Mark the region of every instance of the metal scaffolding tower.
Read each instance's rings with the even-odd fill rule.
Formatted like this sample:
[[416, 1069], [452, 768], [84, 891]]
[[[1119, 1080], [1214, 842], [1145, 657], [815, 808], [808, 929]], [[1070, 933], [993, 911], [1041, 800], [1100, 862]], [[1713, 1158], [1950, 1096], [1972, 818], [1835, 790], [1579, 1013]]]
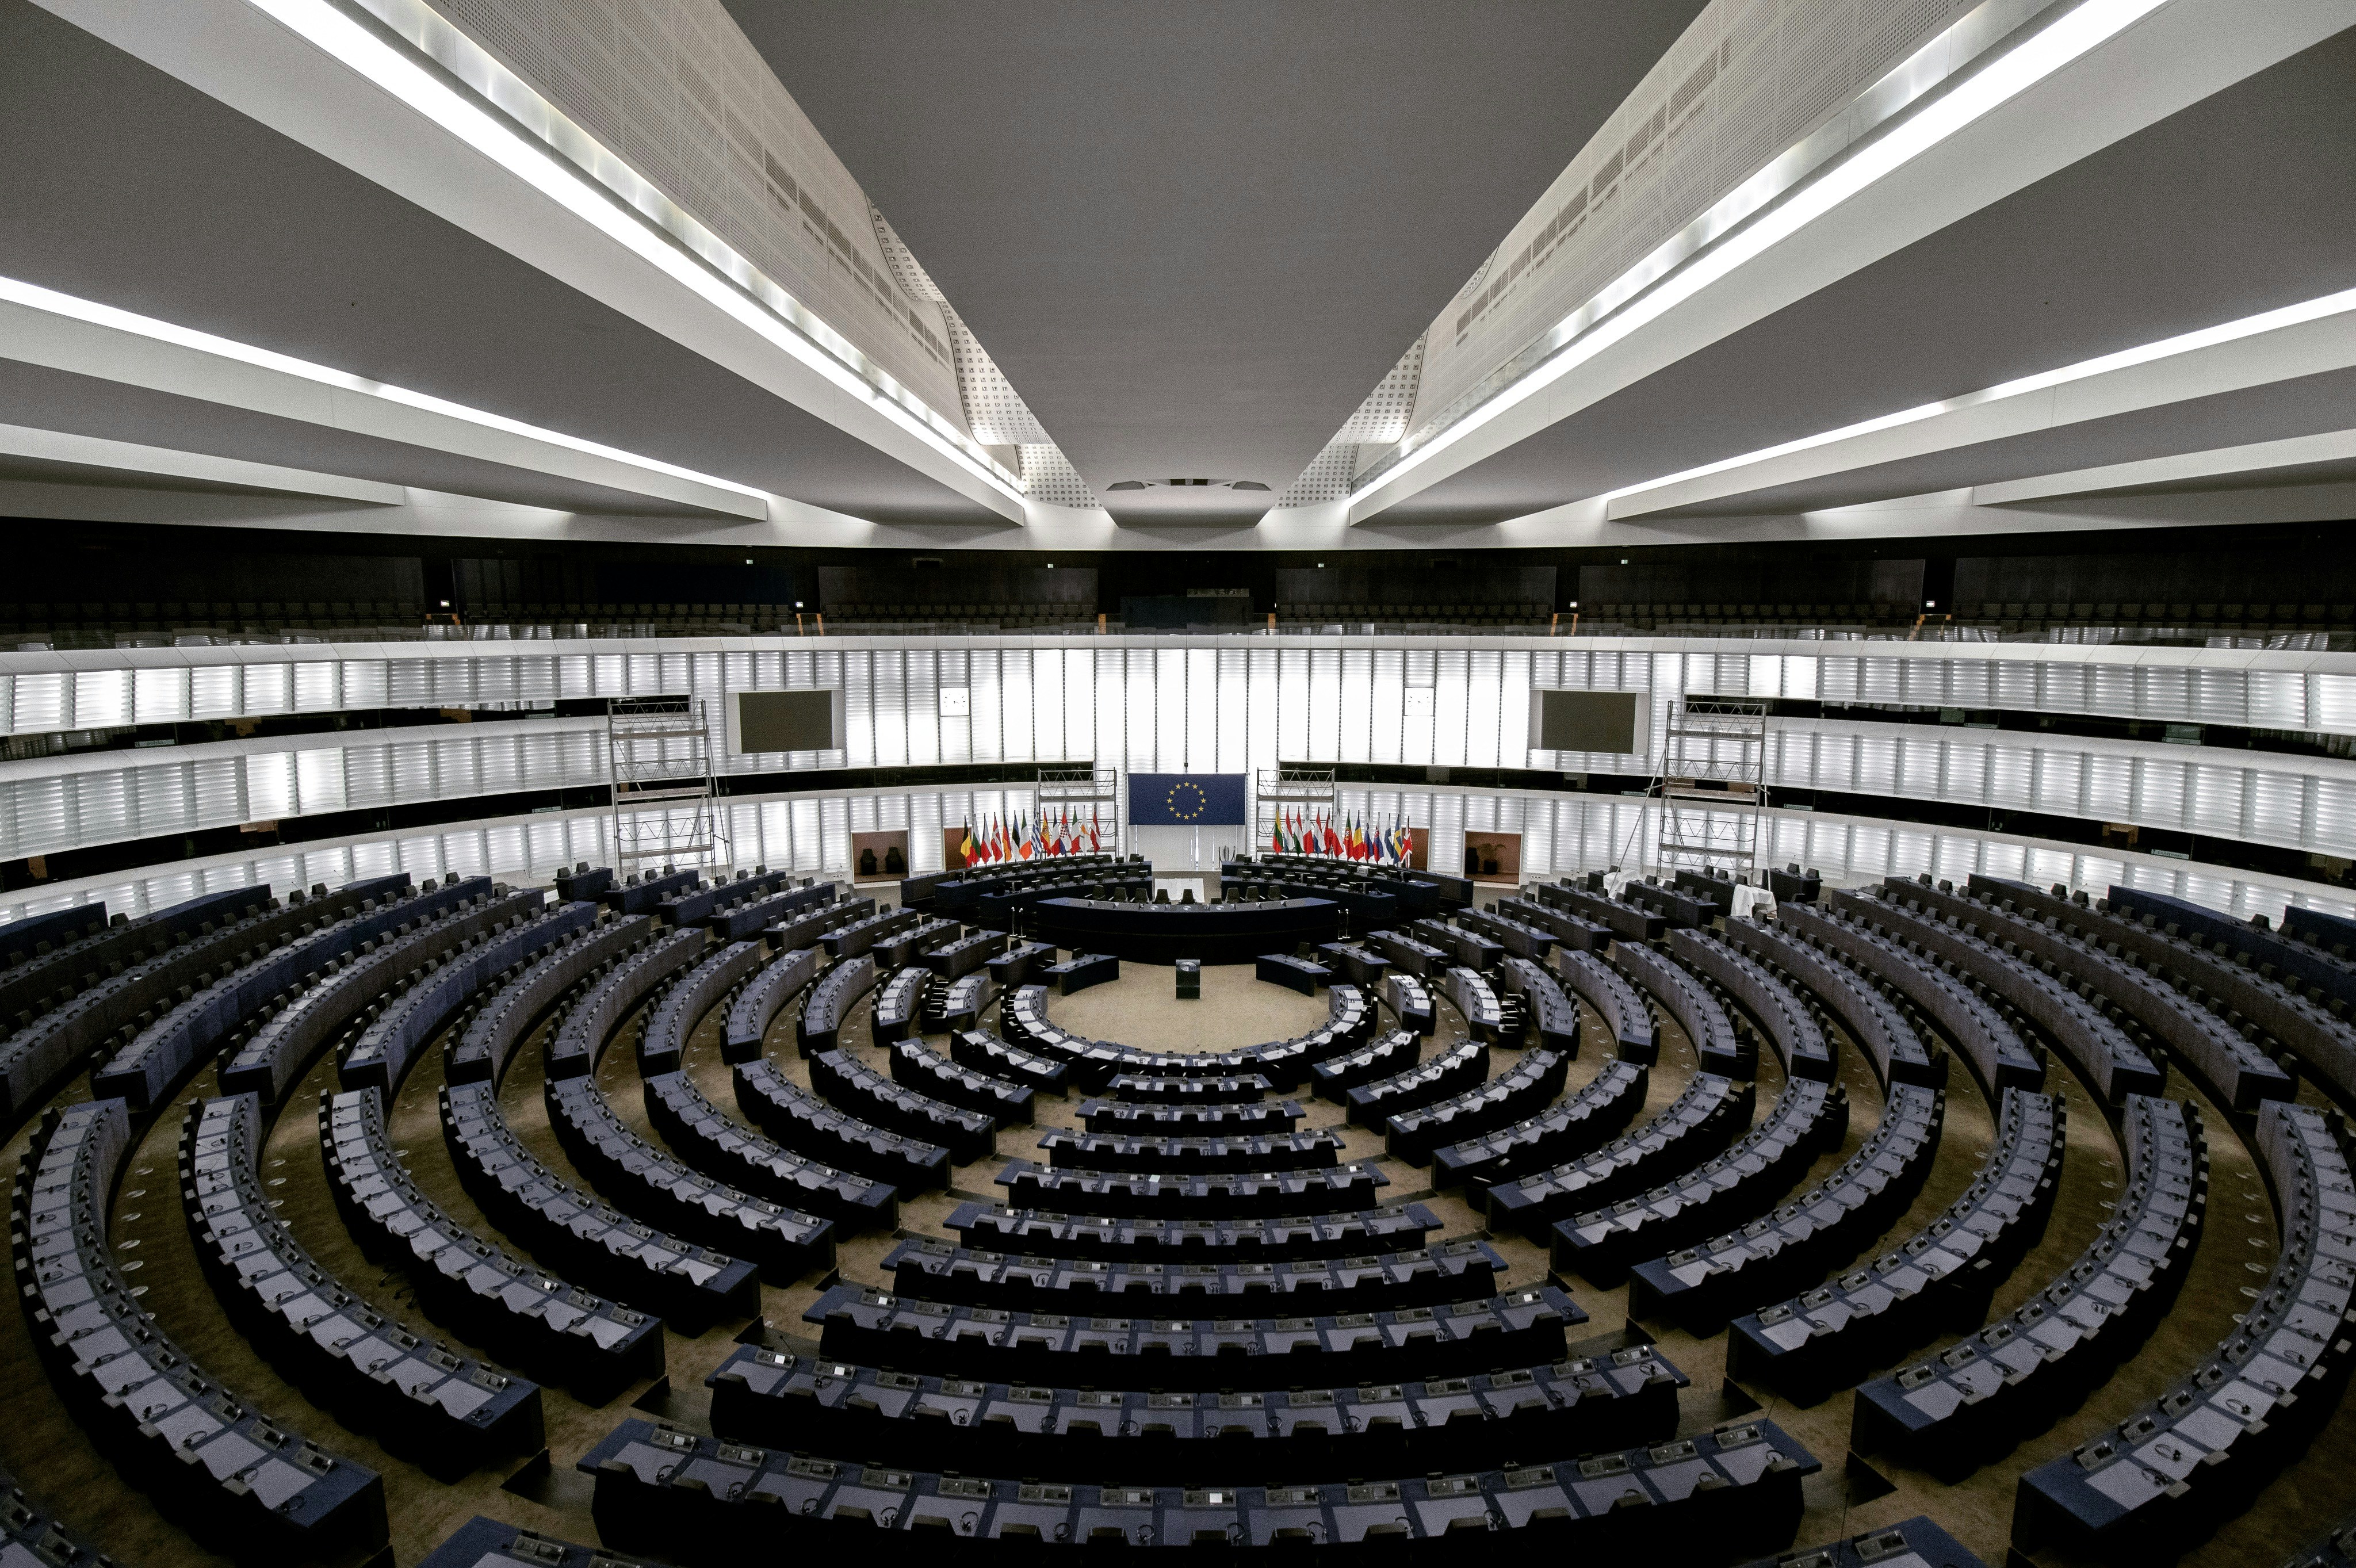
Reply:
[[1758, 869], [1763, 805], [1768, 703], [1757, 699], [1681, 698], [1670, 711], [1659, 781], [1659, 825], [1655, 855], [1655, 871], [1665, 877], [1682, 870], [1723, 872], [1740, 882]]
[[1252, 854], [1266, 851], [1275, 824], [1289, 816], [1322, 812], [1330, 819], [1339, 800], [1334, 768], [1281, 767], [1275, 769], [1259, 769], [1256, 776]]
[[704, 700], [695, 698], [616, 700], [608, 708], [607, 737], [613, 818], [612, 841], [616, 870], [626, 876], [648, 865], [700, 865], [717, 870], [734, 864], [725, 817], [718, 798], [710, 725]]

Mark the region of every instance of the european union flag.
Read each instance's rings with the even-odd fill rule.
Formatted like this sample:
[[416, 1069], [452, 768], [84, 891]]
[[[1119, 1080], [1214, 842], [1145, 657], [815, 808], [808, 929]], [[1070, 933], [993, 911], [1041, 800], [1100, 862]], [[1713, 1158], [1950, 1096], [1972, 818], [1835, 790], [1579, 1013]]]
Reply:
[[1236, 824], [1249, 823], [1248, 774], [1160, 774], [1132, 773], [1129, 780], [1129, 819], [1131, 826]]

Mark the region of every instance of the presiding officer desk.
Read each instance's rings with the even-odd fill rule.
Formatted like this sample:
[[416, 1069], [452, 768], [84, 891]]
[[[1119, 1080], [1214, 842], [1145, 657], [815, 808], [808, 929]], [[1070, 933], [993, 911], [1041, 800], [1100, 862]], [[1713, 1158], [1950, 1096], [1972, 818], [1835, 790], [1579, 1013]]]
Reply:
[[1137, 904], [1063, 897], [1044, 899], [1033, 908], [1027, 936], [1071, 950], [1109, 954], [1133, 961], [1165, 963], [1185, 957], [1220, 964], [1249, 961], [1264, 953], [1291, 950], [1297, 944], [1330, 942], [1338, 933], [1341, 907], [1330, 900], [1311, 897], [1244, 904]]

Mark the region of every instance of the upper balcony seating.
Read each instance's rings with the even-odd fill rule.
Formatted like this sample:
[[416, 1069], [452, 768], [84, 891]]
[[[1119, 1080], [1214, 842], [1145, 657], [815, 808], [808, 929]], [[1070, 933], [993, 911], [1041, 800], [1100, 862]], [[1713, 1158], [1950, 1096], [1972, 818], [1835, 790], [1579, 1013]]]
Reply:
[[1803, 1515], [1802, 1482], [1822, 1466], [1774, 1423], [1760, 1419], [1661, 1444], [1515, 1469], [1390, 1480], [1193, 1489], [999, 1480], [885, 1469], [734, 1444], [631, 1418], [582, 1458], [579, 1468], [597, 1477], [594, 1509], [603, 1541], [680, 1552], [696, 1567], [738, 1563], [778, 1550], [823, 1557], [873, 1544], [878, 1521], [887, 1517], [931, 1535], [935, 1520], [1007, 1556], [1037, 1557], [1042, 1541], [1211, 1544], [1257, 1548], [1314, 1541], [1355, 1545], [1372, 1538], [1404, 1550], [1461, 1556], [1458, 1530], [1500, 1532], [1512, 1546], [1596, 1562], [1641, 1557], [1667, 1565], [1719, 1561], [1730, 1551], [1773, 1551], [1789, 1542]]
[[1778, 929], [1740, 920], [1728, 922], [1723, 941], [1766, 969], [1772, 978], [1803, 986], [1824, 1004], [1864, 1051], [1877, 1079], [1887, 1088], [1906, 1083], [1943, 1090], [1946, 1075], [1945, 1057], [1922, 1040], [1899, 1007], [1854, 971]]
[[495, 1088], [487, 1082], [445, 1085], [439, 1101], [445, 1138], [461, 1184], [491, 1221], [565, 1274], [695, 1332], [713, 1323], [755, 1316], [758, 1310], [758, 1279], [754, 1263], [662, 1234], [570, 1187], [533, 1158], [516, 1137], [498, 1108]]
[[2092, 987], [2169, 1049], [2235, 1112], [2252, 1112], [2262, 1101], [2290, 1099], [2296, 1088], [2290, 1076], [2243, 1033], [2244, 1026], [2177, 990], [2169, 981], [2087, 940], [2078, 922], [2087, 913], [2064, 903], [2058, 908], [2034, 907], [2051, 897], [2022, 885], [1981, 876], [1965, 894], [1901, 881], [1899, 890], [1925, 907], [1978, 927], [1983, 937], [2015, 944], [2034, 963], [2051, 966], [2058, 975]]
[[1929, 1174], [1944, 1123], [1943, 1091], [1916, 1085], [1898, 1085], [1889, 1090], [1881, 1120], [1858, 1150], [1813, 1190], [1741, 1228], [1634, 1267], [1630, 1287], [1631, 1316], [1667, 1316], [1696, 1333], [1714, 1332], [1739, 1312], [1786, 1294], [1856, 1256], [1905, 1213]]
[[1257, 1133], [1170, 1134], [1060, 1130], [1050, 1130], [1038, 1140], [1052, 1168], [1167, 1174], [1229, 1174], [1326, 1168], [1335, 1165], [1344, 1141], [1328, 1130]]
[[1479, 1190], [1526, 1170], [1543, 1169], [1592, 1152], [1628, 1125], [1647, 1097], [1649, 1069], [1615, 1060], [1576, 1094], [1510, 1125], [1433, 1149], [1431, 1159], [1433, 1186], [1442, 1189], [1462, 1185]]
[[1495, 1367], [1547, 1363], [1565, 1355], [1566, 1329], [1588, 1319], [1567, 1294], [1547, 1285], [1438, 1305], [1343, 1315], [1264, 1316], [1236, 1319], [1156, 1319], [1015, 1312], [929, 1302], [844, 1283], [831, 1287], [803, 1313], [804, 1321], [819, 1326], [820, 1351], [825, 1357], [916, 1372], [1027, 1381], [1052, 1380], [1077, 1357], [1098, 1369], [1098, 1384], [1135, 1383], [1183, 1391], [1232, 1387], [1246, 1360], [1274, 1357], [1286, 1361], [1289, 1383], [1312, 1386], [1466, 1375]]
[[1838, 1146], [1847, 1131], [1847, 1101], [1844, 1086], [1798, 1079], [1788, 1080], [1772, 1113], [1725, 1152], [1655, 1189], [1558, 1222], [1553, 1229], [1554, 1262], [1557, 1268], [1573, 1268], [1596, 1283], [1614, 1283], [1635, 1261], [1655, 1258], [1747, 1221], [1773, 1206], [1823, 1152]]
[[1138, 1103], [1093, 1099], [1083, 1101], [1077, 1112], [1080, 1125], [1091, 1132], [1128, 1133], [1137, 1135], [1246, 1135], [1291, 1133], [1304, 1115], [1300, 1102], [1293, 1101], [1206, 1105]]
[[1505, 1127], [1550, 1105], [1561, 1095], [1568, 1073], [1568, 1060], [1551, 1050], [1533, 1049], [1521, 1057], [1499, 1077], [1433, 1103], [1391, 1112], [1385, 1121], [1387, 1152], [1392, 1156], [1416, 1165], [1430, 1164], [1437, 1147]]
[[[350, 1088], [374, 1086], [394, 1094], [422, 1049], [478, 994], [519, 975], [531, 959], [576, 933], [589, 929], [598, 911], [591, 902], [570, 903], [537, 918], [538, 893], [518, 896], [530, 901], [482, 935], [462, 938], [456, 950], [426, 961], [424, 972], [400, 970], [404, 956], [400, 946], [386, 950], [337, 976], [376, 982], [377, 998], [346, 992], [335, 1005], [374, 1014], [339, 1062], [338, 1083]], [[238, 1052], [221, 1076], [224, 1088], [235, 1092], [242, 1082], [271, 1083], [284, 1078], [288, 1087], [307, 1064], [305, 1038], [313, 1030], [298, 1025], [288, 1036], [273, 1033], [281, 1021], [308, 1016], [303, 1004], [317, 993], [306, 992], [289, 1010], [270, 1020]], [[453, 924], [472, 924], [497, 912], [501, 904], [496, 901], [453, 918]], [[382, 983], [395, 973], [403, 976], [389, 987]], [[374, 957], [391, 961], [378, 968]]]
[[1034, 1111], [1038, 1095], [1065, 1093], [1071, 1077], [1071, 1065], [1035, 1054], [1001, 1039], [986, 1029], [959, 1029], [949, 1036], [949, 1059], [968, 1071], [1031, 1090]]
[[1608, 931], [1614, 941], [1647, 942], [1661, 939], [1666, 929], [1666, 921], [1658, 914], [1606, 897], [1601, 894], [1564, 884], [1537, 886], [1530, 890], [1538, 902], [1582, 918]]
[[1656, 1116], [1593, 1152], [1546, 1170], [1500, 1177], [1485, 1193], [1489, 1222], [1494, 1229], [1515, 1229], [1541, 1240], [1547, 1239], [1555, 1221], [1648, 1188], [1721, 1151], [1748, 1127], [1756, 1103], [1754, 1083], [1700, 1073]]
[[1961, 929], [1963, 923], [1922, 906], [1918, 885], [1905, 884], [1870, 898], [1840, 889], [1826, 895], [1832, 906], [1914, 943], [1936, 959], [1952, 963], [2035, 1025], [2107, 1104], [2120, 1104], [2127, 1095], [2158, 1093], [2165, 1076], [2115, 1018], [2115, 1004], [2045, 972], [2009, 941], [1993, 940]]
[[[649, 1123], [678, 1158], [725, 1187], [765, 1199], [789, 1210], [834, 1221], [839, 1232], [869, 1228], [889, 1228], [895, 1218], [897, 1193], [892, 1184], [813, 1159], [755, 1133], [723, 1114], [685, 1073], [649, 1075], [643, 1082], [643, 1099]], [[831, 1122], [836, 1114], [817, 1107]], [[941, 1151], [932, 1150], [937, 1160], [946, 1160]]]
[[132, 1144], [128, 1107], [120, 1097], [84, 1101], [47, 1115], [17, 1172], [12, 1203], [15, 1271], [30, 1338], [64, 1404], [125, 1477], [216, 1544], [278, 1563], [374, 1552], [389, 1539], [383, 1485], [377, 1472], [307, 1442], [299, 1433], [241, 1403], [168, 1337], [134, 1295], [115, 1260], [109, 1232], [109, 1201]]
[[862, 953], [833, 964], [812, 985], [798, 1023], [797, 1042], [801, 1055], [806, 1058], [837, 1048], [842, 1028], [851, 1020], [852, 1006], [876, 985], [880, 974], [873, 957]]
[[618, 958], [609, 972], [597, 978], [567, 1009], [546, 1044], [546, 1075], [551, 1083], [593, 1073], [608, 1039], [628, 1015], [659, 989], [686, 973], [706, 951], [706, 933], [700, 928], [671, 929], [656, 925], [648, 927], [643, 945]]
[[[2208, 934], [2215, 928], [2183, 926], [2179, 903], [2114, 886], [2110, 897], [2090, 910], [2074, 905], [2066, 918], [2081, 925], [2083, 939], [2118, 947], [2125, 957], [2174, 986], [2181, 980], [2194, 1003], [2225, 1012], [2226, 1021], [2258, 1030], [2295, 1054], [2297, 1065], [2344, 1102], [2356, 1102], [2356, 1029], [2347, 1015], [2351, 1000], [2313, 981], [2318, 970], [2343, 968], [2341, 961], [2229, 921], [2222, 938]], [[2026, 909], [2056, 914], [2064, 901], [2029, 890], [2009, 894]], [[2340, 988], [2356, 993], [2356, 973]], [[2310, 911], [2286, 909], [2285, 921]]]
[[900, 1464], [968, 1474], [992, 1465], [1015, 1473], [1154, 1485], [1327, 1480], [1507, 1463], [1526, 1453], [1580, 1453], [1670, 1437], [1676, 1427], [1676, 1391], [1688, 1380], [1647, 1344], [1540, 1366], [1482, 1371], [1468, 1377], [1367, 1387], [1246, 1389], [1217, 1392], [1034, 1387], [891, 1371], [754, 1345], [738, 1347], [710, 1376], [712, 1427], [732, 1439], [810, 1451], [892, 1454]]
[[732, 993], [765, 964], [768, 953], [757, 940], [725, 942], [707, 950], [680, 980], [664, 992], [646, 1019], [637, 1047], [640, 1073], [649, 1075], [676, 1071], [682, 1066], [686, 1042], [703, 1015], [726, 1002]]
[[1648, 994], [1675, 1020], [1694, 1046], [1701, 1072], [1751, 1079], [1757, 1072], [1757, 1043], [1745, 1030], [1740, 1034], [1725, 1009], [1695, 975], [1668, 956], [1633, 941], [1616, 942], [1610, 955], [1613, 963]]
[[1515, 956], [1506, 960], [1500, 967], [1494, 983], [1498, 991], [1518, 997], [1531, 1024], [1535, 1026], [1537, 1046], [1559, 1054], [1567, 1060], [1577, 1058], [1581, 1039], [1579, 1010], [1554, 978], [1537, 961]]
[[1612, 1032], [1619, 1059], [1649, 1066], [1658, 1060], [1659, 1027], [1648, 1005], [1626, 979], [1592, 952], [1564, 948], [1554, 954], [1555, 972], [1566, 987], [1596, 1011]]
[[952, 1163], [961, 1165], [987, 1156], [994, 1151], [997, 1124], [994, 1117], [952, 1105], [897, 1084], [842, 1050], [815, 1054], [809, 1064], [812, 1088], [830, 1103], [872, 1124], [913, 1138], [937, 1144], [948, 1150]]
[[1495, 912], [1549, 936], [1558, 951], [1599, 952], [1609, 947], [1612, 936], [1609, 929], [1592, 920], [1536, 899], [1505, 897], [1498, 900]]
[[1317, 1097], [1333, 1102], [1344, 1102], [1348, 1089], [1414, 1068], [1421, 1053], [1419, 1036], [1401, 1028], [1348, 1054], [1316, 1064], [1311, 1072]]
[[256, 1165], [258, 1146], [266, 1134], [256, 1098], [238, 1095], [203, 1101], [184, 1119], [178, 1149], [181, 1194], [198, 1262], [230, 1318], [289, 1380], [314, 1391], [347, 1423], [375, 1433], [443, 1479], [455, 1479], [500, 1454], [530, 1453], [543, 1441], [539, 1385], [412, 1333], [362, 1299], [316, 1263], [273, 1207]]
[[1831, 1044], [1801, 999], [1756, 961], [1716, 936], [1681, 928], [1669, 935], [1670, 950], [1711, 983], [1720, 988], [1762, 1026], [1789, 1078], [1830, 1082], [1837, 1076]]
[[1970, 1186], [1935, 1221], [1870, 1262], [1789, 1300], [1734, 1319], [1729, 1347], [1730, 1373], [1740, 1379], [1762, 1379], [1803, 1402], [1812, 1402], [1937, 1336], [1984, 1322], [1991, 1297], [2025, 1254], [2040, 1240], [2056, 1196], [2066, 1141], [2066, 1113], [2060, 1099], [2010, 1088], [2004, 1091], [1996, 1135]]
[[1350, 1212], [1371, 1206], [1389, 1177], [1373, 1165], [1359, 1164], [1295, 1172], [1210, 1176], [1164, 1176], [1058, 1170], [1019, 1160], [1009, 1163], [994, 1180], [1007, 1190], [1009, 1206], [1097, 1216], [1212, 1219]]
[[589, 1294], [509, 1253], [448, 1218], [413, 1186], [387, 1136], [380, 1090], [370, 1088], [323, 1096], [319, 1110], [320, 1135], [332, 1194], [363, 1254], [403, 1268], [423, 1310], [452, 1331], [548, 1380], [565, 1384], [586, 1402], [598, 1403], [630, 1383], [661, 1375], [665, 1344], [659, 1320]]
[[787, 950], [770, 961], [734, 998], [726, 1022], [722, 1054], [723, 1061], [734, 1064], [759, 1058], [769, 1027], [780, 1011], [818, 975], [826, 961], [823, 950], [814, 946]]
[[1892, 989], [1944, 1033], [1972, 1068], [1987, 1095], [1998, 1100], [2008, 1089], [2040, 1090], [2045, 1070], [2040, 1056], [2020, 1036], [1997, 1004], [1926, 954], [1920, 956], [1866, 918], [1833, 908], [1779, 905], [1779, 929], [1844, 961], [1862, 977]]
[[[486, 978], [530, 950], [509, 947], [527, 922], [538, 924], [543, 897], [535, 889], [498, 897], [453, 898], [445, 912], [425, 918], [411, 931], [364, 940], [348, 959], [328, 961], [324, 978], [302, 990], [259, 1025], [221, 1070], [225, 1092], [253, 1092], [267, 1104], [276, 1104], [331, 1041], [347, 1033], [361, 1012], [378, 1008], [366, 1028], [398, 1041], [406, 1032], [385, 1023], [385, 1013], [417, 1011], [437, 1016], [426, 998], [404, 1006], [418, 989], [444, 989], [480, 968], [482, 959], [497, 952], [503, 961], [481, 974]], [[550, 939], [594, 917], [594, 906], [582, 905], [559, 926], [549, 926]]]
[[2010, 1539], [2023, 1552], [2059, 1548], [2117, 1562], [2154, 1562], [2240, 1511], [2296, 1457], [2337, 1408], [2351, 1362], [2350, 1330], [2356, 1315], [2356, 1192], [2335, 1118], [2311, 1107], [2271, 1101], [2258, 1110], [2255, 1152], [2264, 1162], [2279, 1205], [2283, 1244], [2258, 1297], [2216, 1349], [2166, 1393], [2101, 1436], [2029, 1471], [2019, 1482]]
[[153, 1020], [144, 1011], [130, 1039], [92, 1076], [93, 1093], [123, 1096], [136, 1111], [152, 1107], [256, 1015], [273, 1012], [356, 952], [362, 943], [401, 934], [471, 902], [494, 897], [494, 886], [483, 877], [412, 894], [405, 875], [353, 884], [337, 893], [263, 914], [215, 938], [214, 965], [187, 981], [189, 994], [161, 998], [151, 990]]
[[[949, 1184], [949, 1151], [944, 1145], [874, 1125], [829, 1104], [780, 1072], [774, 1061], [738, 1062], [734, 1073], [736, 1106], [748, 1121], [798, 1155], [873, 1177], [898, 1190], [892, 1197], [905, 1197]], [[846, 1219], [863, 1219], [877, 1209], [879, 1200], [872, 1189], [861, 1196]]]
[[1253, 1261], [1355, 1256], [1425, 1247], [1440, 1225], [1430, 1210], [1419, 1204], [1397, 1205], [1352, 1212], [1224, 1219], [1098, 1217], [966, 1202], [951, 1213], [943, 1227], [964, 1237], [966, 1245], [989, 1250], [1061, 1257], [1191, 1261]]
[[1430, 991], [1422, 980], [1403, 972], [1393, 972], [1384, 975], [1378, 989], [1382, 1002], [1389, 1007], [1401, 1027], [1421, 1037], [1430, 1037], [1436, 1032], [1437, 1019]]
[[1488, 1069], [1488, 1049], [1478, 1038], [1462, 1039], [1441, 1055], [1386, 1078], [1371, 1080], [1346, 1090], [1347, 1120], [1351, 1124], [1384, 1129], [1389, 1118], [1443, 1100], [1485, 1082]]
[[600, 926], [579, 928], [530, 962], [522, 972], [483, 999], [445, 1050], [445, 1079], [452, 1083], [498, 1082], [503, 1077], [514, 1050], [530, 1031], [535, 1020], [569, 992], [653, 935], [657, 928], [647, 917], [632, 917]]
[[1033, 1119], [1033, 1090], [1029, 1087], [962, 1067], [915, 1039], [898, 1039], [890, 1047], [889, 1070], [894, 1081], [935, 1100], [990, 1117], [999, 1126], [1030, 1125]]
[[1933, 1358], [1859, 1386], [1850, 1443], [1859, 1454], [1887, 1453], [1943, 1477], [1959, 1477], [2046, 1424], [2140, 1344], [2174, 1298], [2192, 1258], [2205, 1210], [2209, 1163], [2199, 1114], [2188, 1104], [2137, 1094], [2127, 1101], [2119, 1131], [2126, 1181], [2112, 1216], [2080, 1259], [2029, 1303]]
[[1225, 1318], [1269, 1312], [1351, 1312], [1470, 1299], [1496, 1293], [1505, 1262], [1482, 1241], [1467, 1240], [1381, 1256], [1262, 1262], [1172, 1262], [1010, 1256], [917, 1237], [902, 1241], [884, 1262], [900, 1295], [962, 1305], [1047, 1312], [1131, 1308], [1164, 1317]]

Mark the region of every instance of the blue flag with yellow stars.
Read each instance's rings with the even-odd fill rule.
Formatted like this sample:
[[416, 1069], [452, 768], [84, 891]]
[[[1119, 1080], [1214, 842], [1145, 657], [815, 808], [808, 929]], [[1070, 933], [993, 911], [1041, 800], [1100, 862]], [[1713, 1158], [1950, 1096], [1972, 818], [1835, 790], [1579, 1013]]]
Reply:
[[1129, 777], [1128, 796], [1130, 821], [1133, 826], [1234, 824], [1248, 822], [1248, 775], [1242, 773], [1133, 773]]

